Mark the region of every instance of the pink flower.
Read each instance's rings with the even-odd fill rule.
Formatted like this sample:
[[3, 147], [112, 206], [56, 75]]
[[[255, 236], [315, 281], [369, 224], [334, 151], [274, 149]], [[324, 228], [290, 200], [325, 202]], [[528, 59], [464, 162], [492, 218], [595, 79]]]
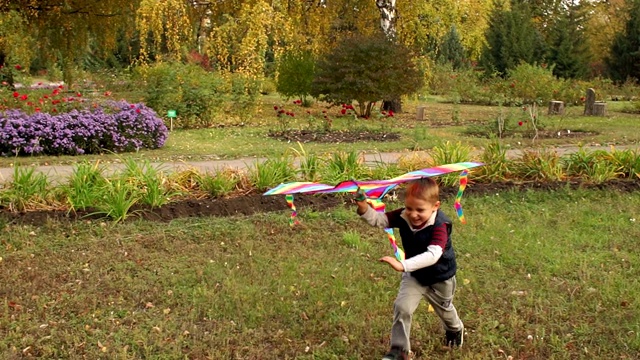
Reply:
[[136, 113], [138, 113], [138, 114], [142, 111], [139, 109], [140, 108], [136, 109]]

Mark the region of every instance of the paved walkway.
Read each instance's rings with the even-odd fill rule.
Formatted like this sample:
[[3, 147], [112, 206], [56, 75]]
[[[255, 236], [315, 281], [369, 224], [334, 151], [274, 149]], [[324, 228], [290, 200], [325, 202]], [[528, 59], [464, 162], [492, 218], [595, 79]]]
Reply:
[[[231, 168], [243, 170], [254, 166], [255, 164], [266, 160], [266, 158], [258, 158], [251, 157], [229, 160], [220, 160], [192, 161], [188, 162], [180, 161], [157, 163], [150, 164], [164, 171], [171, 172], [189, 169], [194, 169], [202, 173], [211, 172], [215, 172], [224, 168]], [[403, 156], [428, 156], [428, 151], [420, 151], [416, 152], [400, 152], [368, 153], [364, 155], [364, 162], [372, 165], [380, 162], [389, 163], [395, 163]], [[34, 168], [36, 173], [43, 173], [47, 175], [50, 180], [55, 183], [60, 182], [73, 173], [74, 165], [52, 165], [50, 166], [35, 166]], [[0, 168], [0, 184], [10, 181], [13, 178], [14, 168]], [[105, 175], [116, 173], [124, 169], [124, 165], [120, 163], [110, 163], [105, 165]], [[559, 146], [554, 148], [559, 155], [565, 155], [577, 151], [579, 148], [575, 146]], [[610, 146], [585, 146], [589, 151], [599, 150], [611, 151]], [[640, 145], [632, 145], [628, 146], [616, 146], [615, 150], [634, 149], [640, 152]], [[522, 150], [508, 150], [506, 155], [513, 158], [520, 156]]]

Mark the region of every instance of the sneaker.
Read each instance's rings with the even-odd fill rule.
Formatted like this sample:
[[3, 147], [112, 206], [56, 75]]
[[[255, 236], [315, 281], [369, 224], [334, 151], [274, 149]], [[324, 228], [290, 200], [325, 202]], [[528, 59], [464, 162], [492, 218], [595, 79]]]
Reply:
[[446, 331], [445, 340], [445, 346], [452, 347], [450, 348], [458, 347], [462, 347], [463, 343], [464, 329], [461, 330], [456, 332], [452, 331]]
[[408, 358], [408, 353], [400, 348], [398, 347], [392, 347], [390, 351], [384, 356], [382, 360], [407, 360]]

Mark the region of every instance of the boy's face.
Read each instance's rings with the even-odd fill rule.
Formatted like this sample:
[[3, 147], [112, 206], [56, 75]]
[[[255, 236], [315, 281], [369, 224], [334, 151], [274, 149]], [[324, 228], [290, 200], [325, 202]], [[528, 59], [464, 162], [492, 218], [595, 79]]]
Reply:
[[405, 214], [414, 228], [419, 228], [423, 226], [429, 219], [435, 211], [437, 211], [440, 205], [439, 200], [435, 203], [431, 203], [413, 196], [409, 196], [405, 198]]

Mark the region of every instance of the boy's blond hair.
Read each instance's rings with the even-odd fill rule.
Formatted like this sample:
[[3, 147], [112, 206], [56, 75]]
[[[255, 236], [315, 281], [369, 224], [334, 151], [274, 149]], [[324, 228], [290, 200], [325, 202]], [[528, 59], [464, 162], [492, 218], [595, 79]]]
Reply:
[[439, 200], [439, 187], [437, 183], [434, 179], [430, 178], [423, 178], [409, 182], [406, 191], [406, 197], [414, 197], [428, 202], [432, 204], [436, 204]]

